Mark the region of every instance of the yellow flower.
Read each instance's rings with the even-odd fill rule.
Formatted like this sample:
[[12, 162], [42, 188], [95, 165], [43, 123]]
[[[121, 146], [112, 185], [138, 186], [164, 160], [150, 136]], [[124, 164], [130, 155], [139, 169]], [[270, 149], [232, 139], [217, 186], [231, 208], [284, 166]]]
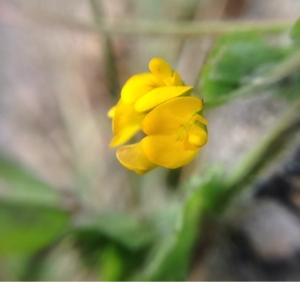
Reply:
[[107, 115], [113, 119], [113, 131], [114, 137], [110, 143], [110, 147], [115, 147], [123, 144], [130, 140], [141, 128], [141, 122], [148, 112], [153, 108], [167, 100], [184, 94], [192, 89], [192, 87], [184, 86], [179, 74], [170, 67], [165, 61], [160, 58], [153, 58], [149, 64], [150, 73], [143, 73], [132, 76], [125, 84], [121, 92], [121, 98], [116, 106], [114, 106]]
[[184, 85], [178, 73], [172, 70], [170, 66], [163, 60], [159, 58], [155, 58], [150, 61], [149, 66], [151, 73], [144, 73], [135, 75], [126, 82], [121, 92], [121, 97], [117, 105], [108, 112], [108, 116], [113, 119], [113, 129], [114, 137], [110, 143], [111, 147], [119, 146], [127, 142], [141, 129], [147, 135], [140, 142], [128, 145], [122, 146], [117, 150], [117, 157], [121, 164], [139, 174], [143, 174], [153, 169], [158, 166], [162, 166], [168, 168], [177, 168], [182, 166], [194, 159], [200, 149], [207, 141], [206, 121], [201, 114], [203, 103], [201, 99], [195, 97], [191, 97], [189, 93], [192, 88]]
[[148, 172], [157, 166], [161, 166], [174, 169], [182, 166], [193, 160], [202, 146], [206, 144], [207, 140], [207, 133], [206, 129], [207, 121], [198, 113], [202, 110], [203, 102], [199, 98], [193, 97], [179, 97], [171, 99], [160, 105], [147, 114], [142, 123], [142, 129], [147, 136], [141, 140], [141, 142], [130, 145], [120, 147], [117, 152], [117, 157], [124, 166], [141, 174]]

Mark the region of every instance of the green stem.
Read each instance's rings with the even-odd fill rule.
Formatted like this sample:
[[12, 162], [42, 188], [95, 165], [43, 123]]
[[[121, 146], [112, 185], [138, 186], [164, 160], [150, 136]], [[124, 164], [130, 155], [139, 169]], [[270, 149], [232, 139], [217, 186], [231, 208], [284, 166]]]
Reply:
[[179, 22], [175, 23], [167, 22], [147, 22], [143, 21], [135, 22], [134, 21], [121, 22], [123, 23], [117, 22], [109, 25], [104, 23], [103, 24], [106, 31], [112, 34], [119, 34], [136, 35], [140, 34], [147, 35], [168, 35], [188, 37], [194, 37], [206, 35], [221, 35], [230, 32], [251, 32], [274, 33], [280, 33], [287, 29], [291, 28], [293, 22], [220, 22]]
[[288, 143], [292, 141], [294, 136], [300, 131], [300, 99], [298, 98], [289, 108], [276, 123], [276, 124], [258, 144], [258, 145], [251, 150], [231, 174], [227, 180], [225, 195], [221, 201], [225, 204], [249, 185], [253, 180], [274, 158], [278, 156], [281, 151], [286, 148]]
[[155, 21], [122, 21], [110, 23], [98, 19], [96, 24], [83, 23], [49, 14], [31, 11], [31, 12], [22, 10], [12, 6], [11, 9], [15, 12], [41, 23], [57, 25], [63, 27], [74, 29], [85, 32], [100, 33], [104, 31], [112, 35], [168, 35], [188, 37], [194, 37], [212, 35], [212, 36], [221, 35], [231, 32], [252, 32], [276, 34], [291, 28], [293, 21], [236, 21], [232, 22], [228, 21], [208, 22], [192, 22], [184, 21], [186, 22]]

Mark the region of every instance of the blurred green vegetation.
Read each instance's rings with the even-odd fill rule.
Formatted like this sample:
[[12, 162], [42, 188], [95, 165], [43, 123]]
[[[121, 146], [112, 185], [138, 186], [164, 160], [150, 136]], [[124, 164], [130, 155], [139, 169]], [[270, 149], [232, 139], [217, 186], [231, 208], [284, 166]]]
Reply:
[[[251, 31], [230, 33], [216, 38], [200, 73], [196, 95], [203, 97], [207, 106], [206, 113], [210, 112], [210, 107], [216, 108], [233, 100], [261, 94], [266, 90], [276, 98], [287, 99], [288, 105], [283, 114], [278, 116], [274, 126], [249, 152], [238, 165], [227, 174], [220, 166], [206, 167], [201, 175], [194, 175], [183, 183], [179, 184], [180, 169], [167, 175], [170, 192], [169, 204], [160, 210], [144, 213], [138, 202], [136, 211], [91, 214], [78, 197], [78, 208], [74, 209], [64, 205], [64, 194], [42, 180], [24, 164], [19, 163], [3, 154], [0, 157], [0, 183], [4, 188], [0, 195], [0, 268], [7, 268], [15, 275], [12, 279], [27, 280], [42, 280], [51, 278], [51, 274], [46, 274], [54, 263], [56, 251], [59, 257], [64, 255], [64, 247], [77, 253], [76, 261], [100, 280], [142, 280], [146, 281], [169, 280], [187, 280], [193, 259], [195, 245], [205, 241], [207, 233], [222, 216], [234, 198], [247, 188], [282, 150], [299, 134], [300, 88], [300, 53], [298, 49], [300, 34], [300, 21], [290, 29], [272, 36], [271, 40], [268, 33]], [[148, 2], [155, 14], [158, 6], [157, 1]], [[288, 43], [279, 41], [279, 37], [290, 33]], [[0, 275], [0, 279], [10, 279], [4, 272]]]
[[283, 47], [276, 45], [271, 45], [267, 43], [263, 36], [253, 33], [238, 33], [222, 36], [215, 44], [209, 55], [208, 61], [202, 72], [202, 83], [201, 92], [205, 94], [205, 99], [207, 103], [211, 103], [215, 100], [217, 101], [224, 97], [228, 99], [230, 98], [229, 93], [245, 85], [249, 84], [269, 72], [277, 63], [282, 61], [291, 53], [289, 48]]

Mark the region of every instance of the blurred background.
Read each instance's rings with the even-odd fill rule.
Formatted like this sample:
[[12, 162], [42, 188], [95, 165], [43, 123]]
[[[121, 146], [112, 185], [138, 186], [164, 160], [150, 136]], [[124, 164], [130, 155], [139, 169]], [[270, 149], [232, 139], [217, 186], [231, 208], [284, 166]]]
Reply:
[[[154, 229], [141, 230], [135, 219], [145, 223], [159, 217], [157, 227], [161, 234], [170, 234], [169, 223], [173, 222], [184, 194], [177, 188], [191, 179], [198, 185], [196, 177], [202, 175], [207, 167], [217, 164], [225, 173], [230, 171], [277, 121], [277, 117], [288, 107], [288, 101], [279, 97], [275, 98], [269, 93], [235, 100], [208, 111], [206, 116], [209, 122], [209, 141], [195, 161], [182, 169], [171, 172], [161, 167], [142, 177], [138, 176], [121, 166], [115, 156], [115, 150], [107, 146], [112, 137], [111, 120], [107, 118], [107, 112], [118, 100], [121, 87], [131, 75], [148, 70], [148, 63], [152, 57], [162, 57], [181, 74], [186, 84], [196, 86], [197, 94], [203, 97], [199, 87], [199, 75], [211, 49], [220, 35], [225, 33], [222, 23], [231, 23], [234, 28], [243, 22], [268, 23], [287, 27], [280, 35], [270, 39], [273, 44], [289, 45], [288, 30], [299, 17], [300, 2], [295, 0], [89, 0], [62, 0], [42, 1], [0, 0], [0, 171], [0, 196], [1, 200], [0, 215], [0, 240], [0, 280], [130, 280], [142, 267], [139, 262], [151, 261], [144, 277], [166, 280], [165, 276], [147, 276], [155, 266], [151, 257], [144, 259], [151, 240], [147, 237]], [[254, 266], [255, 262], [238, 265], [239, 270], [231, 270], [222, 260], [231, 244], [225, 243], [220, 247], [215, 247], [207, 260], [201, 256], [201, 264], [196, 256], [187, 276], [167, 276], [173, 279], [210, 280], [273, 278]], [[283, 258], [289, 257], [294, 250], [300, 250], [300, 219], [271, 202], [266, 206], [245, 201], [247, 205], [261, 207], [261, 214], [278, 214], [286, 225], [283, 229], [293, 234], [292, 243], [286, 243]], [[260, 244], [270, 233], [252, 234], [254, 229], [260, 230], [265, 223], [276, 224], [275, 216], [261, 218], [249, 207], [250, 213], [243, 222], [243, 232], [250, 232], [258, 252], [254, 257], [282, 256], [271, 249], [263, 252]], [[264, 175], [272, 175], [292, 158], [299, 140], [298, 135], [280, 162], [269, 167]], [[101, 224], [96, 233], [92, 228], [78, 231], [76, 235], [68, 233], [66, 226], [84, 226], [99, 216]], [[203, 23], [203, 31], [183, 31], [185, 23]], [[282, 230], [276, 242], [280, 245], [287, 235]], [[284, 217], [293, 216], [289, 225]], [[300, 268], [299, 260], [294, 263], [295, 269]], [[247, 254], [236, 259], [242, 262]], [[63, 230], [68, 235], [60, 235]], [[60, 241], [59, 236], [66, 236]]]

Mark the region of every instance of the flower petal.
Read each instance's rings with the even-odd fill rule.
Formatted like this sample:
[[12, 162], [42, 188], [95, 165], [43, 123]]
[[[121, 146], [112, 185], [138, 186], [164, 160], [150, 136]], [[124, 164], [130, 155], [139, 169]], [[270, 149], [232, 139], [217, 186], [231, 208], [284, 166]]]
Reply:
[[141, 144], [142, 149], [147, 158], [152, 162], [158, 165], [168, 168], [172, 168], [172, 169], [180, 167], [187, 164], [195, 158], [199, 150], [183, 150], [183, 140], [179, 139], [177, 134], [173, 134], [171, 135], [160, 135], [148, 136], [142, 139]]
[[173, 75], [173, 71], [169, 64], [162, 59], [155, 57], [157, 58], [153, 58], [149, 63], [149, 68], [152, 73], [159, 79], [162, 80], [168, 77], [172, 77]]
[[142, 96], [155, 88], [159, 87], [163, 85], [163, 83], [158, 80], [156, 76], [150, 73], [141, 73], [143, 74], [138, 74], [133, 76], [127, 80], [121, 91], [121, 97], [124, 103], [127, 104], [131, 104], [133, 103]]
[[110, 147], [116, 147], [121, 145], [125, 143], [133, 137], [140, 129], [140, 125], [134, 125], [125, 128], [116, 135], [114, 137], [109, 144]]
[[141, 144], [140, 143], [136, 143], [134, 144], [128, 145], [118, 148], [116, 155], [121, 164], [127, 168], [134, 171], [139, 174], [143, 174], [157, 167], [157, 165], [148, 160], [144, 154], [141, 148]]
[[188, 138], [188, 142], [192, 145], [199, 148], [205, 145], [206, 144], [208, 139], [208, 135], [204, 128], [201, 127], [195, 123], [188, 128], [187, 132]]
[[142, 130], [148, 135], [170, 134], [174, 133], [178, 130], [184, 125], [188, 123], [194, 113], [202, 109], [203, 103], [201, 99], [194, 97], [179, 97], [169, 100], [153, 109], [150, 113], [147, 114], [142, 123]]
[[208, 124], [207, 120], [202, 116], [199, 114], [195, 115], [193, 118], [193, 122], [199, 122], [207, 126]]
[[178, 72], [174, 71], [174, 73], [172, 77], [168, 77], [163, 80], [164, 83], [168, 86], [182, 86], [183, 84], [182, 80], [181, 79], [180, 74]]
[[117, 146], [122, 144], [126, 142], [130, 139], [140, 130], [142, 121], [146, 114], [136, 112], [133, 105], [129, 105], [125, 104], [122, 100], [119, 100], [116, 108], [115, 113], [113, 120], [113, 131], [115, 138], [111, 141], [110, 146]]
[[108, 111], [107, 115], [109, 118], [113, 118], [115, 115], [116, 110], [117, 106], [116, 105], [114, 106]]
[[141, 112], [147, 111], [164, 102], [172, 98], [182, 95], [188, 91], [192, 90], [192, 87], [186, 86], [164, 86], [166, 87], [161, 87], [154, 89], [151, 91], [144, 95], [136, 101], [135, 106], [136, 111]]
[[194, 150], [192, 151], [199, 149], [199, 148], [193, 145], [189, 142], [189, 137], [186, 133], [186, 135], [183, 140], [183, 150]]

